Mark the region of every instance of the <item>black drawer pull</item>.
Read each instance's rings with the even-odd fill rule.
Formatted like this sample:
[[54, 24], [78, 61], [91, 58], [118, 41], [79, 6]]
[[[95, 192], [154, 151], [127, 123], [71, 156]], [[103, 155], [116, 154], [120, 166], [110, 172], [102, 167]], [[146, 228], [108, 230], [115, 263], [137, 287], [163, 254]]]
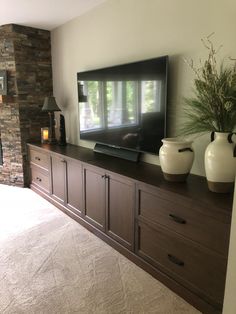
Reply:
[[40, 182], [42, 181], [42, 179], [38, 177], [36, 177], [36, 180]]
[[40, 161], [41, 159], [40, 158], [36, 156], [35, 159], [36, 160]]
[[192, 148], [188, 147], [180, 149], [179, 148], [178, 152], [183, 152], [188, 151], [193, 152]]
[[171, 218], [176, 222], [182, 224], [186, 224], [186, 220], [180, 217], [176, 216], [172, 214], [169, 214], [170, 219]]
[[184, 266], [184, 262], [180, 260], [176, 257], [170, 254], [168, 254], [168, 259], [173, 263], [179, 266]]
[[106, 178], [106, 175], [101, 175], [101, 178]]

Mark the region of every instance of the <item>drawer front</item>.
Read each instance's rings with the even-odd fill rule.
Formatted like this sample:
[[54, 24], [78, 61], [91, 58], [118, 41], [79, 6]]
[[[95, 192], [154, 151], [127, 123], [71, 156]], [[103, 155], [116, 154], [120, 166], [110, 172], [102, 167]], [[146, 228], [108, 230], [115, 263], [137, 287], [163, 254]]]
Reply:
[[48, 174], [43, 172], [42, 170], [37, 168], [38, 167], [31, 167], [31, 180], [32, 184], [36, 185], [48, 193], [49, 193], [50, 189], [49, 178]]
[[149, 220], [160, 224], [174, 231], [207, 247], [227, 256], [229, 241], [230, 225], [224, 222], [219, 221], [208, 215], [206, 210], [205, 214], [197, 210], [196, 204], [192, 201], [185, 205], [184, 201], [171, 201], [169, 193], [169, 200], [163, 192], [156, 193], [147, 189], [138, 189], [138, 213], [139, 217], [143, 217]]
[[226, 268], [227, 263], [226, 259], [215, 253], [196, 245], [191, 241], [186, 240], [181, 237], [177, 237], [175, 233], [168, 232], [168, 230], [161, 227], [152, 227], [141, 221], [138, 228], [139, 238], [137, 252], [138, 254], [152, 264], [160, 269], [185, 286], [206, 299], [208, 301], [213, 302], [216, 307], [220, 308], [223, 302], [225, 280]]
[[35, 164], [47, 170], [49, 170], [49, 155], [40, 151], [32, 149], [30, 149], [30, 159], [31, 163]]

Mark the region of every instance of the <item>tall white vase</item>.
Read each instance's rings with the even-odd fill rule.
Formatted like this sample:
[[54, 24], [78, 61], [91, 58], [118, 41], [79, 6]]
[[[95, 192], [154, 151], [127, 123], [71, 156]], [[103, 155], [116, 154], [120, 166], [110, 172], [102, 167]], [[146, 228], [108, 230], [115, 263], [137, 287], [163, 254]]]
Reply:
[[178, 182], [185, 181], [191, 169], [193, 162], [194, 157], [194, 153], [192, 147], [192, 141], [181, 141], [175, 138], [166, 138], [162, 140], [163, 144], [159, 151], [159, 157], [160, 163], [165, 180]]
[[205, 154], [205, 168], [208, 185], [210, 191], [220, 193], [224, 193], [231, 192], [233, 189], [236, 171], [236, 159], [234, 156], [234, 150], [235, 144], [230, 142], [228, 139], [229, 133], [225, 133], [215, 132], [215, 139], [210, 143], [206, 149]]

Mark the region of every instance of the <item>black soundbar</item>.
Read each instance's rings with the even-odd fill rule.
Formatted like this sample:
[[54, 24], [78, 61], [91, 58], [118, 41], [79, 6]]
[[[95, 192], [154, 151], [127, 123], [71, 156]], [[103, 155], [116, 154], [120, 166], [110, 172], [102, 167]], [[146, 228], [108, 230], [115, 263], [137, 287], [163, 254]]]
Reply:
[[140, 154], [140, 152], [128, 150], [126, 149], [114, 146], [105, 145], [105, 144], [96, 143], [94, 147], [94, 152], [105, 154], [111, 156], [120, 158], [135, 162], [138, 162]]

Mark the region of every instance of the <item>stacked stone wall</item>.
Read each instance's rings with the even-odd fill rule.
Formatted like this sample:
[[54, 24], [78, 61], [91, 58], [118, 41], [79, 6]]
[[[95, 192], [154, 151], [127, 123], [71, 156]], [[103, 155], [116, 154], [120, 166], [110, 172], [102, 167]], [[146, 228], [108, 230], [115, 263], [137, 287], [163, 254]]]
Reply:
[[1, 97], [0, 106], [0, 133], [2, 145], [3, 157], [3, 164], [0, 168], [0, 183], [22, 186], [27, 186], [29, 181], [29, 167], [27, 159], [27, 142], [40, 141], [40, 131], [41, 127], [48, 126], [49, 121], [47, 113], [41, 111], [43, 103], [44, 97], [53, 94], [52, 89], [52, 76], [51, 55], [50, 32], [43, 30], [13, 24], [0, 26], [0, 70], [7, 70], [7, 83], [8, 91], [7, 95]]

